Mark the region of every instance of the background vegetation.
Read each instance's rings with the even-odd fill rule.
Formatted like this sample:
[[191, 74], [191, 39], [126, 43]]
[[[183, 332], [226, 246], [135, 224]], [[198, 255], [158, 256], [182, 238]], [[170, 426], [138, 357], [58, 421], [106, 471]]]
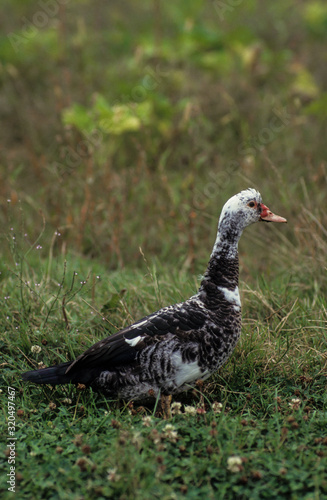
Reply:
[[[1, 146], [0, 150], [1, 248], [1, 345], [3, 443], [1, 489], [3, 499], [8, 495], [7, 385], [16, 389], [16, 498], [66, 499], [77, 498], [165, 499], [186, 498], [262, 498], [327, 499], [326, 464], [327, 285], [326, 274], [327, 230], [326, 200], [327, 34], [327, 7], [323, 1], [219, 0], [122, 2], [2, 0], [0, 46]], [[193, 293], [210, 254], [220, 209], [228, 197], [251, 185], [259, 189], [267, 206], [290, 221], [287, 226], [256, 225], [245, 232], [240, 245], [241, 282], [244, 324], [242, 338], [230, 362], [201, 389], [204, 398], [190, 394], [170, 425], [153, 416], [153, 408], [118, 407], [90, 391], [22, 385], [20, 373], [29, 368], [73, 358], [91, 343], [166, 304], [182, 300]], [[242, 460], [231, 465], [233, 455]], [[223, 404], [221, 413], [214, 402]]]

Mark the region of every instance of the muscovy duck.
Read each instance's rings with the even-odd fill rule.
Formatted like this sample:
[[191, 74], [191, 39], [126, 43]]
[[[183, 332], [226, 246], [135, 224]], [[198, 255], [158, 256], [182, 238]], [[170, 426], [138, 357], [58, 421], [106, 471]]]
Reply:
[[241, 333], [241, 305], [238, 284], [239, 276], [238, 243], [243, 230], [251, 224], [259, 221], [278, 222], [286, 222], [286, 219], [274, 214], [263, 204], [260, 193], [252, 188], [240, 192], [228, 200], [224, 206], [219, 220], [217, 236], [209, 262], [198, 292], [193, 296], [184, 302], [165, 307], [116, 333], [96, 343], [75, 359], [55, 366], [26, 372], [22, 376], [24, 380], [40, 384], [55, 384], [81, 383], [114, 398], [121, 398], [125, 400], [139, 400], [162, 394], [168, 396], [192, 388], [198, 380], [205, 380], [226, 362], [236, 345]]

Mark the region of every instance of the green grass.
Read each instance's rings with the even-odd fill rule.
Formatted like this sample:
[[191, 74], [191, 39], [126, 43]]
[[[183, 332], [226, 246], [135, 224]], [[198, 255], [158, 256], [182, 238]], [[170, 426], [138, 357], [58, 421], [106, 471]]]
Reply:
[[[42, 283], [48, 261], [38, 271], [35, 262], [22, 267], [23, 280], [7, 275], [5, 308], [1, 313], [5, 331], [1, 339], [2, 365], [1, 403], [4, 421], [7, 415], [7, 386], [15, 388], [17, 492], [20, 498], [90, 498], [218, 498], [323, 498], [327, 495], [327, 484], [325, 476], [327, 436], [326, 357], [326, 333], [318, 319], [322, 305], [319, 300], [314, 307], [298, 294], [298, 284], [283, 283], [283, 279], [269, 285], [262, 279], [253, 290], [244, 284], [244, 325], [242, 338], [231, 360], [197, 392], [174, 398], [183, 405], [180, 414], [174, 415], [170, 422], [176, 435], [166, 428], [167, 422], [155, 416], [153, 406], [120, 406], [89, 390], [78, 390], [73, 386], [52, 388], [24, 384], [20, 379], [21, 372], [42, 362], [46, 365], [73, 358], [90, 344], [162, 305], [177, 301], [192, 294], [197, 286], [187, 273], [179, 273], [178, 279], [170, 277], [164, 267], [145, 265], [142, 271], [124, 271], [108, 273], [96, 263], [69, 255], [66, 262], [57, 257], [54, 267], [57, 280]], [[36, 293], [24, 281], [31, 267], [35, 273], [34, 278], [41, 283]], [[228, 459], [234, 456], [241, 457], [242, 463], [234, 473], [228, 469]], [[185, 413], [186, 405], [198, 409], [195, 415]], [[213, 412], [217, 401], [223, 404], [221, 413]], [[30, 351], [35, 344], [42, 349], [38, 354]], [[65, 298], [66, 322], [62, 313], [63, 296]], [[72, 287], [71, 278], [76, 271], [78, 279]], [[6, 449], [6, 432], [2, 437]], [[3, 455], [4, 468], [9, 467]]]
[[[0, 42], [0, 94], [2, 127], [0, 152], [1, 246], [0, 286], [1, 416], [1, 496], [11, 498], [8, 488], [8, 386], [15, 389], [16, 449], [16, 496], [20, 499], [172, 499], [178, 498], [324, 500], [327, 496], [327, 384], [327, 272], [326, 158], [327, 74], [325, 60], [327, 9], [323, 2], [264, 1], [230, 2], [134, 2], [65, 2], [42, 26], [31, 32], [41, 6], [32, 1], [4, 0]], [[230, 361], [199, 390], [174, 399], [183, 405], [168, 423], [156, 416], [154, 406], [120, 406], [91, 391], [67, 387], [41, 387], [21, 383], [22, 371], [73, 359], [94, 342], [165, 305], [180, 301], [195, 293], [215, 239], [218, 213], [228, 197], [251, 185], [259, 189], [267, 206], [288, 219], [288, 226], [259, 224], [246, 230], [239, 245], [243, 323], [242, 337]], [[232, 471], [229, 459], [234, 456], [241, 458]], [[221, 413], [214, 413], [214, 402], [223, 404]], [[195, 408], [195, 415], [187, 413], [187, 406]]]

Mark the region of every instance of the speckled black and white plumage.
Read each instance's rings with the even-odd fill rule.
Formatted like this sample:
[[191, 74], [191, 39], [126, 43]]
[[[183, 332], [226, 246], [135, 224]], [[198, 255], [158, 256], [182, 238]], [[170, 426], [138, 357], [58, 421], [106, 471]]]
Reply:
[[23, 373], [23, 379], [42, 384], [82, 383], [104, 393], [110, 397], [117, 397], [129, 400], [136, 400], [148, 397], [149, 393], [156, 395], [160, 392], [164, 394], [174, 394], [188, 389], [193, 386], [198, 379], [204, 380], [226, 362], [235, 347], [241, 332], [241, 305], [238, 287], [239, 272], [238, 257], [238, 243], [243, 230], [250, 224], [263, 219], [278, 222], [286, 220], [272, 214], [262, 202], [260, 193], [253, 189], [247, 189], [234, 196], [224, 205], [219, 221], [217, 237], [208, 266], [201, 283], [198, 293], [184, 302], [163, 308], [115, 334], [94, 344], [74, 361], [48, 368]]

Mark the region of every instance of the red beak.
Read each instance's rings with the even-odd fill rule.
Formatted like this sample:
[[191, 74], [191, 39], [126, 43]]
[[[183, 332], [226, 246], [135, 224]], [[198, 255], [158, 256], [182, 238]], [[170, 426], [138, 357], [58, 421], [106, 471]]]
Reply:
[[261, 202], [261, 206], [260, 204], [262, 211], [260, 217], [260, 221], [275, 222], [286, 223], [287, 221], [286, 219], [271, 212], [269, 208], [263, 204]]

